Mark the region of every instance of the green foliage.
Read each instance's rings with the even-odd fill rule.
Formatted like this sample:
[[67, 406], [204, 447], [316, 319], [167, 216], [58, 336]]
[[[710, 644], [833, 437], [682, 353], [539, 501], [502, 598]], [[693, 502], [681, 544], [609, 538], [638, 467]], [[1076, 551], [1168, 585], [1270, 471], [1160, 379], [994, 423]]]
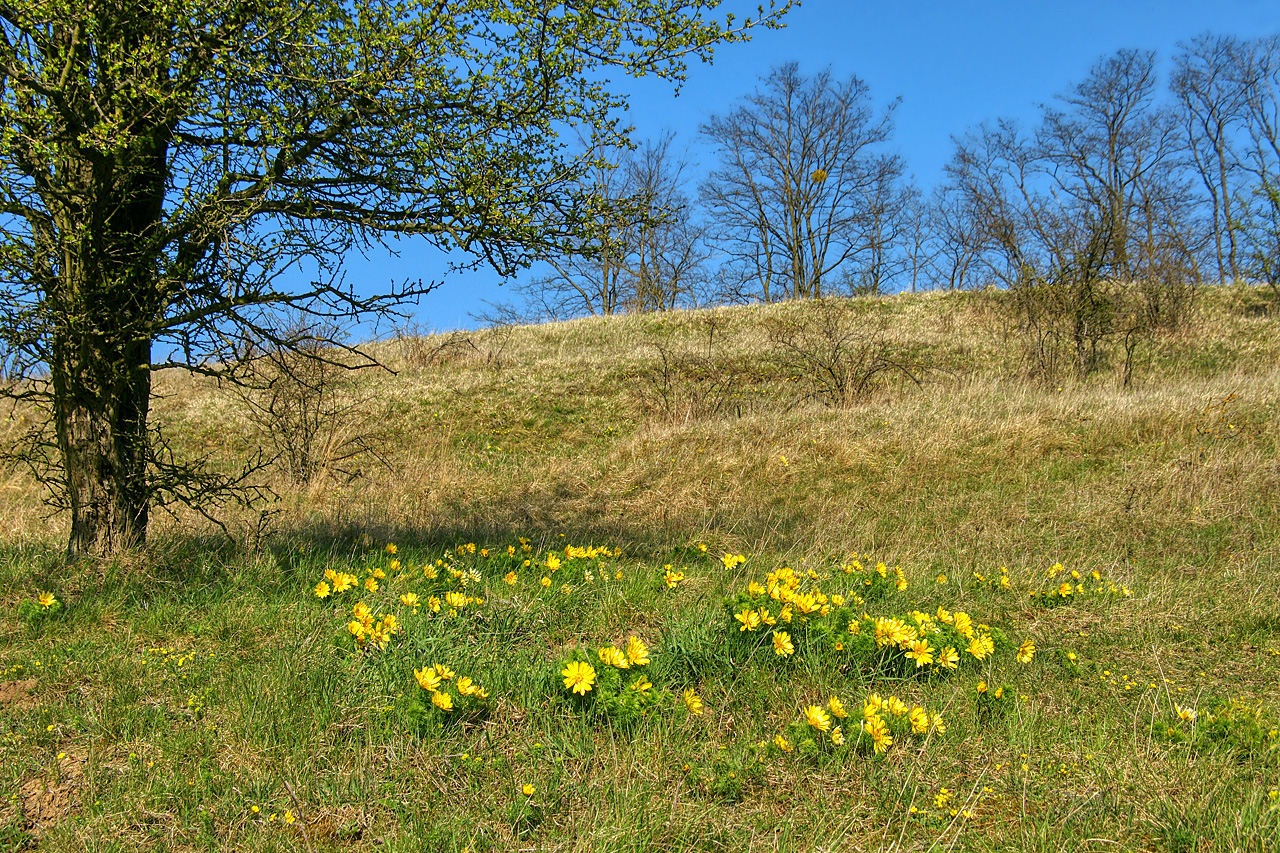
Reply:
[[37, 631], [46, 624], [60, 618], [64, 609], [62, 603], [50, 593], [43, 593], [35, 600], [23, 600], [19, 602], [17, 609], [17, 616], [32, 632]]

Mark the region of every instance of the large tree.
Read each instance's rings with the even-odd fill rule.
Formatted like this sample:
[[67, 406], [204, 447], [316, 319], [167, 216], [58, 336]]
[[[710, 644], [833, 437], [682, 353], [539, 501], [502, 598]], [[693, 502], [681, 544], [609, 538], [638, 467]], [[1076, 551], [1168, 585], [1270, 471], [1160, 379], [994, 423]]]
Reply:
[[820, 297], [831, 290], [831, 277], [855, 264], [863, 272], [883, 259], [886, 240], [902, 210], [903, 193], [899, 185], [905, 167], [900, 157], [881, 150], [891, 137], [894, 102], [882, 111], [875, 109], [867, 84], [855, 76], [838, 82], [827, 69], [805, 78], [797, 63], [786, 63], [762, 79], [762, 86], [728, 113], [711, 117], [701, 130], [717, 151], [721, 164], [702, 185], [702, 197], [708, 210], [716, 243], [728, 258], [728, 286], [732, 296], [768, 300]]
[[[0, 0], [0, 346], [9, 397], [26, 398], [51, 417], [57, 483], [71, 514], [70, 553], [107, 554], [143, 541], [163, 459], [148, 418], [152, 374], [169, 366], [216, 372], [240, 339], [266, 333], [265, 312], [283, 305], [326, 316], [382, 310], [427, 289], [414, 283], [390, 293], [363, 296], [341, 285], [341, 254], [395, 234], [417, 235], [509, 274], [530, 260], [591, 241], [602, 206], [579, 178], [590, 163], [562, 141], [583, 133], [597, 145], [625, 139], [617, 120], [625, 103], [605, 82], [612, 73], [653, 74], [679, 81], [690, 57], [708, 58], [715, 43], [744, 39], [753, 25], [775, 25], [790, 2], [762, 9], [756, 21], [713, 20], [714, 0], [156, 0]], [[290, 288], [304, 269], [315, 283]]]

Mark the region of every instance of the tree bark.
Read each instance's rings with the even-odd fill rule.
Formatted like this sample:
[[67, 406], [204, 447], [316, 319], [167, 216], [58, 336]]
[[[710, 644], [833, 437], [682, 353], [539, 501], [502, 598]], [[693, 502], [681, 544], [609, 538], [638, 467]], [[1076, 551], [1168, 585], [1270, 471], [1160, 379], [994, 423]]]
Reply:
[[71, 529], [68, 547], [69, 557], [105, 556], [143, 544], [146, 535], [149, 499], [147, 479], [147, 419], [150, 395], [150, 341], [132, 341], [118, 347], [100, 336], [62, 332], [56, 336], [51, 374], [56, 396], [55, 424], [58, 444], [63, 457], [67, 497], [71, 512]]

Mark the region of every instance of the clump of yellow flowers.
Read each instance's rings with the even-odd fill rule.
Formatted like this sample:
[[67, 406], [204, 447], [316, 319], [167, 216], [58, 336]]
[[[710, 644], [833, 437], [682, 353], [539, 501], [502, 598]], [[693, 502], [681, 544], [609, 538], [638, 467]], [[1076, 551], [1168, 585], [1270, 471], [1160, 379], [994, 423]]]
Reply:
[[417, 699], [410, 700], [409, 717], [417, 723], [420, 730], [424, 728], [438, 728], [451, 721], [462, 719], [474, 720], [486, 716], [489, 710], [489, 692], [470, 676], [461, 675], [447, 665], [437, 663], [413, 671], [414, 678], [422, 692], [429, 695], [429, 702]]
[[1127, 586], [1104, 577], [1100, 571], [1095, 569], [1085, 574], [1078, 570], [1068, 570], [1060, 563], [1056, 563], [1045, 572], [1046, 584], [1044, 588], [1030, 593], [1032, 602], [1045, 607], [1058, 606], [1089, 598], [1123, 598], [1132, 596], [1132, 590]]
[[846, 748], [875, 756], [887, 753], [894, 744], [944, 733], [946, 727], [940, 714], [929, 711], [920, 705], [907, 702], [894, 695], [884, 698], [875, 692], [865, 695], [859, 718], [852, 718], [847, 706], [838, 696], [831, 695], [825, 703], [809, 705], [802, 709], [801, 717], [790, 724], [770, 742], [762, 742], [759, 746], [775, 753], [796, 752], [801, 755], [838, 752]]
[[[657, 702], [658, 693], [648, 676], [650, 653], [648, 647], [639, 637], [632, 635], [621, 646], [611, 645], [598, 648], [594, 656], [596, 666], [586, 651], [579, 649], [560, 662], [559, 667], [566, 698], [590, 716], [606, 718], [613, 723], [625, 724], [637, 721]], [[702, 703], [695, 693], [690, 690], [684, 701], [692, 713], [701, 713]]]
[[[726, 604], [728, 633], [740, 642], [772, 649], [774, 660], [806, 655], [829, 656], [839, 665], [856, 665], [863, 671], [901, 677], [948, 675], [964, 667], [982, 666], [1001, 649], [1015, 649], [1014, 645], [997, 629], [976, 621], [969, 613], [940, 606], [931, 614], [916, 610], [871, 614], [876, 602], [890, 601], [909, 586], [901, 567], [889, 568], [881, 561], [868, 571], [857, 559], [829, 571], [810, 569], [802, 572], [786, 565], [768, 573], [762, 581], [752, 580]], [[1036, 648], [1029, 640], [1016, 649], [1016, 659], [1023, 664], [1031, 662]]]

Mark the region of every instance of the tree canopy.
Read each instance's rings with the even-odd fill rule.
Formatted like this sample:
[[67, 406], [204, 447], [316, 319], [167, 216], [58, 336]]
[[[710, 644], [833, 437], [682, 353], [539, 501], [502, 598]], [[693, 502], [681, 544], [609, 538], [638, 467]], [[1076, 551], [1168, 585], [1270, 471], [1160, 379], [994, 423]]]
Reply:
[[[100, 0], [0, 0], [0, 350], [8, 397], [32, 400], [48, 413], [52, 430], [37, 434], [56, 473], [53, 482], [71, 513], [71, 553], [108, 553], [143, 540], [152, 499], [186, 480], [170, 478], [147, 419], [151, 372], [171, 366], [217, 373], [244, 340], [274, 335], [268, 317], [280, 305], [327, 318], [383, 310], [428, 290], [420, 281], [370, 296], [342, 284], [341, 256], [394, 235], [413, 235], [509, 274], [534, 259], [590, 243], [605, 202], [590, 191], [591, 157], [566, 141], [581, 133], [594, 148], [626, 142], [622, 97], [609, 88], [610, 74], [656, 75], [679, 83], [691, 58], [709, 59], [715, 44], [744, 40], [755, 26], [777, 26], [790, 1], [758, 8], [755, 19], [712, 18], [717, 0], [349, 0], [164, 0], [139, 5]], [[289, 287], [308, 263], [319, 265], [311, 285]]]

